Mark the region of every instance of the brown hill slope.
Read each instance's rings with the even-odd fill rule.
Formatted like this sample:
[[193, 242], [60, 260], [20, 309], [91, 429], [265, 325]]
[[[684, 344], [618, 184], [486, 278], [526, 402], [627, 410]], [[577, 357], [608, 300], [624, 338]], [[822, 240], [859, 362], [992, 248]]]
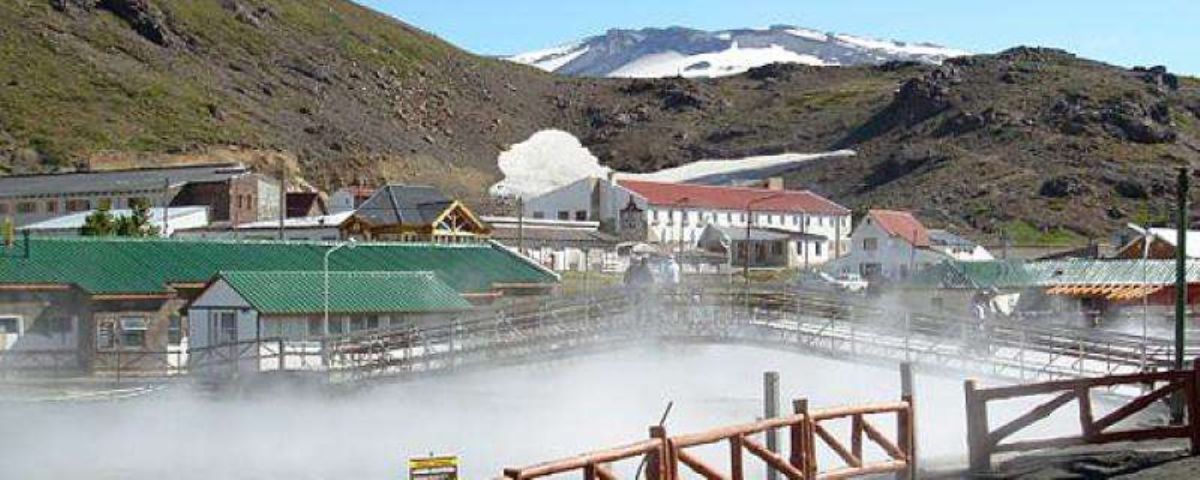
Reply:
[[738, 77], [713, 80], [587, 80], [558, 78], [528, 68], [471, 55], [407, 25], [344, 0], [25, 0], [0, 3], [0, 171], [50, 170], [110, 161], [159, 162], [158, 153], [187, 153], [188, 158], [215, 146], [287, 151], [296, 156], [305, 179], [327, 188], [361, 178], [435, 182], [461, 195], [477, 195], [498, 176], [495, 154], [539, 129], [555, 127], [573, 131], [608, 164], [628, 170], [646, 170], [714, 157], [850, 148], [860, 151], [858, 158], [813, 164], [789, 176], [792, 185], [808, 185], [854, 207], [887, 206], [917, 209], [936, 224], [952, 224], [985, 233], [1006, 229], [1035, 238], [1039, 227], [1063, 227], [1083, 235], [1102, 235], [1127, 221], [1143, 221], [1166, 213], [1172, 166], [1200, 160], [1200, 84], [1157, 71], [1130, 71], [1047, 50], [1023, 49], [955, 61], [943, 67], [904, 65], [860, 68], [764, 67]]

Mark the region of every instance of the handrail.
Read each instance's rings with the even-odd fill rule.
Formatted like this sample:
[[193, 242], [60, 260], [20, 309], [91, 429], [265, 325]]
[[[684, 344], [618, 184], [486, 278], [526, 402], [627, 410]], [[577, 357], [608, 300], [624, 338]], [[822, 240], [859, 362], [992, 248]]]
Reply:
[[[1200, 358], [1190, 370], [1153, 372], [1054, 381], [1023, 385], [980, 388], [975, 380], [965, 380], [964, 387], [966, 402], [968, 447], [971, 473], [981, 474], [991, 470], [991, 458], [994, 453], [1024, 451], [1056, 447], [1169, 438], [1189, 438], [1192, 455], [1200, 454]], [[1078, 404], [1080, 433], [1059, 437], [1003, 443], [1008, 438], [1072, 402]], [[1172, 395], [1187, 407], [1186, 423], [1170, 426], [1144, 427], [1111, 432], [1105, 431], [1133, 415]], [[1129, 384], [1149, 385], [1153, 390], [1132, 400], [1096, 420], [1091, 399], [1091, 389]], [[1054, 397], [1003, 425], [993, 430], [989, 424], [987, 403], [992, 401], [1055, 394]], [[1167, 383], [1155, 389], [1154, 384]]]

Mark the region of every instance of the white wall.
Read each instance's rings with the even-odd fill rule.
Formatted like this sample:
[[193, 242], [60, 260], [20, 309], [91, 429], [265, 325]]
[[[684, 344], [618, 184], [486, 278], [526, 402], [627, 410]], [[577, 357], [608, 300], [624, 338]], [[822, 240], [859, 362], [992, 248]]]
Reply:
[[[890, 235], [867, 217], [860, 224], [851, 237], [850, 253], [830, 264], [829, 269], [837, 273], [850, 273], [865, 274], [865, 265], [874, 264], [880, 265], [882, 277], [889, 280], [902, 279], [906, 272], [917, 271], [925, 267], [939, 262], [946, 258], [942, 253], [927, 249], [915, 248], [904, 239]], [[864, 245], [868, 239], [875, 239], [876, 250], [866, 250]]]

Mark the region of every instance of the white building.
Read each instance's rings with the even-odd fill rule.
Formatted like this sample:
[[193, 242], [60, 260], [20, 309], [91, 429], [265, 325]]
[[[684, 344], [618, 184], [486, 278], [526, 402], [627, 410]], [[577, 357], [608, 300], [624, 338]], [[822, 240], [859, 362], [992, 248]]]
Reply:
[[598, 271], [613, 268], [617, 261], [616, 248], [619, 241], [616, 237], [599, 231], [600, 222], [588, 221], [570, 221], [508, 217], [485, 216], [481, 219], [492, 228], [491, 239], [524, 255], [544, 266], [555, 271]]
[[930, 248], [940, 252], [957, 261], [971, 262], [995, 260], [994, 256], [984, 247], [970, 240], [945, 230], [931, 229], [929, 233]]
[[870, 280], [900, 280], [921, 269], [950, 258], [945, 254], [930, 247], [930, 232], [909, 212], [885, 210], [871, 210], [858, 225], [851, 237], [851, 247], [848, 254], [828, 265], [826, 269], [838, 273], [857, 273]]
[[825, 237], [822, 241], [800, 241], [794, 244], [796, 257], [809, 259], [812, 264], [819, 264], [846, 251], [851, 222], [848, 209], [809, 191], [787, 191], [778, 182], [775, 189], [678, 184], [631, 180], [612, 181], [593, 177], [583, 179], [525, 202], [525, 215], [535, 219], [600, 221], [602, 230], [613, 232], [624, 241], [645, 241], [675, 248], [692, 249], [708, 225], [744, 228], [749, 221], [753, 227], [805, 234], [802, 238]]
[[[159, 236], [166, 237], [171, 237], [181, 230], [207, 227], [209, 223], [209, 208], [204, 206], [187, 206], [183, 207], [171, 207], [167, 209], [157, 207], [149, 209], [149, 221], [151, 225], [158, 228]], [[18, 231], [27, 231], [36, 236], [79, 236], [81, 228], [85, 225], [87, 217], [94, 214], [97, 210], [89, 210], [65, 215], [20, 227]], [[134, 212], [130, 209], [118, 209], [109, 211], [114, 219], [122, 216], [131, 217]]]
[[331, 214], [354, 211], [376, 193], [374, 188], [359, 186], [349, 186], [338, 189], [329, 196], [328, 203], [328, 209]]

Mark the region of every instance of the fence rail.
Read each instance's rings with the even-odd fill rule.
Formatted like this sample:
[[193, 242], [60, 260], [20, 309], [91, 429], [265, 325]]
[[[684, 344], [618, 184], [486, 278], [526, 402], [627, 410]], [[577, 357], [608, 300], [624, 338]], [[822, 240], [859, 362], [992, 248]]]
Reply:
[[[1026, 319], [994, 319], [988, 321], [918, 312], [899, 312], [882, 309], [858, 297], [778, 288], [707, 287], [646, 292], [611, 289], [576, 295], [526, 299], [475, 309], [441, 325], [353, 332], [302, 341], [267, 338], [190, 349], [185, 352], [104, 352], [91, 361], [105, 371], [121, 375], [201, 376], [208, 379], [254, 372], [308, 372], [324, 376], [333, 384], [415, 374], [506, 360], [563, 354], [644, 338], [743, 342], [792, 348], [814, 354], [916, 363], [1011, 379], [1022, 382], [1088, 377], [1170, 369], [1174, 349], [1169, 341], [1090, 329], [1046, 325]], [[71, 350], [53, 354], [10, 351], [0, 353], [0, 370], [63, 371], [79, 370], [83, 364]], [[1200, 345], [1190, 345], [1188, 355], [1200, 355]]]
[[[1151, 372], [988, 388], [980, 388], [975, 380], [967, 380], [964, 384], [967, 417], [970, 470], [974, 473], [984, 473], [991, 470], [991, 459], [994, 453], [1015, 452], [1093, 444], [1173, 438], [1186, 438], [1190, 440], [1192, 455], [1200, 454], [1200, 362], [1195, 362], [1192, 370]], [[1078, 405], [1079, 433], [1061, 437], [1005, 442], [1009, 438], [1072, 402]], [[1186, 422], [1176, 425], [1136, 428], [1110, 431], [1117, 424], [1173, 395], [1187, 406]], [[1092, 404], [1092, 389], [1130, 385], [1153, 386], [1149, 392], [1130, 400], [1113, 411], [1097, 419]], [[988, 417], [988, 403], [994, 401], [1053, 394], [1049, 400], [995, 429], [991, 428]]]
[[[901, 368], [902, 392], [900, 401], [813, 410], [809, 411], [806, 398], [793, 401], [793, 411], [790, 415], [670, 437], [663, 426], [657, 425], [649, 427], [650, 439], [581, 455], [520, 468], [508, 468], [503, 471], [503, 478], [511, 480], [530, 480], [573, 472], [580, 472], [585, 479], [617, 479], [611, 464], [632, 459], [645, 458], [647, 480], [679, 480], [684, 468], [708, 480], [744, 480], [747, 456], [754, 457], [791, 480], [835, 480], [894, 473], [897, 479], [914, 479], [916, 474], [915, 411], [911, 368], [906, 364]], [[719, 443], [729, 444], [728, 474], [688, 449]], [[786, 457], [754, 439], [752, 435], [785, 429], [790, 439], [789, 453]], [[838, 439], [826, 424], [841, 419], [851, 419], [850, 446]], [[871, 422], [870, 416], [896, 415], [896, 435], [890, 438]], [[843, 464], [822, 470], [818, 460], [818, 448], [835, 453]], [[887, 455], [885, 459], [867, 459], [863, 448], [866, 441], [872, 442]]]

